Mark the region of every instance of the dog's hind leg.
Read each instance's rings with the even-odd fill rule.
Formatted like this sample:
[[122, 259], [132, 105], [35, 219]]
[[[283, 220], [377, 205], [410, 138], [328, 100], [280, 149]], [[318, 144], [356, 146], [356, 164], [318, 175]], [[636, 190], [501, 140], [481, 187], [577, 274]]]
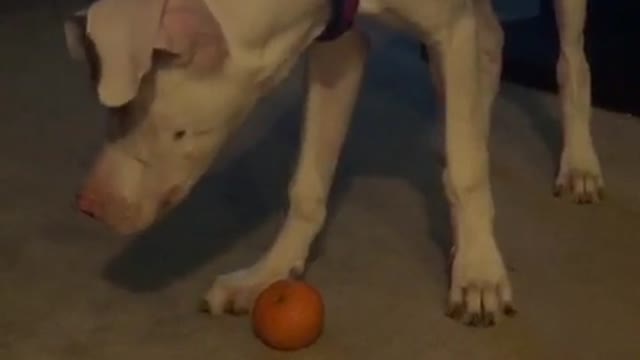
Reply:
[[591, 111], [591, 82], [590, 69], [584, 51], [584, 30], [587, 13], [587, 0], [555, 0], [555, 10], [559, 35], [560, 55], [557, 64], [557, 77], [561, 107], [561, 113], [563, 124], [564, 141], [559, 170], [555, 184], [554, 193], [558, 196], [564, 193], [569, 193], [575, 202], [582, 203], [600, 202], [604, 186], [604, 182], [598, 158], [593, 144], [590, 125]]
[[[488, 133], [492, 114], [492, 107], [500, 86], [500, 75], [502, 67], [502, 50], [504, 42], [504, 33], [497, 17], [492, 7], [492, 2], [489, 0], [476, 0], [474, 7], [477, 23], [477, 36], [479, 56], [478, 61], [479, 80], [478, 97], [478, 104], [483, 120], [479, 122], [484, 128], [484, 131]], [[438, 56], [431, 56], [428, 60], [428, 64], [439, 105], [444, 102], [444, 88], [441, 70], [440, 60]], [[426, 59], [427, 47], [422, 44], [420, 50], [423, 55], [423, 59]]]
[[500, 78], [502, 66], [502, 50], [504, 42], [504, 33], [497, 17], [493, 9], [491, 0], [476, 0], [474, 6], [477, 22], [478, 33], [479, 67], [478, 66], [480, 86], [479, 91], [479, 104], [480, 112], [485, 119], [484, 123], [486, 127], [485, 131], [489, 131], [492, 114], [492, 108], [500, 86]]
[[479, 77], [478, 21], [474, 4], [467, 3], [455, 21], [440, 33], [428, 44], [430, 58], [437, 57], [432, 70], [442, 76], [435, 76], [436, 86], [442, 94], [445, 105], [445, 151], [447, 159], [447, 169], [444, 174], [444, 184], [451, 208], [454, 243], [449, 300], [449, 315], [473, 326], [491, 326], [495, 323], [500, 313], [513, 314], [511, 285], [494, 234], [494, 209], [489, 176], [488, 128], [490, 114], [478, 107], [489, 103], [479, 97], [479, 91], [490, 84], [481, 84], [491, 77]]

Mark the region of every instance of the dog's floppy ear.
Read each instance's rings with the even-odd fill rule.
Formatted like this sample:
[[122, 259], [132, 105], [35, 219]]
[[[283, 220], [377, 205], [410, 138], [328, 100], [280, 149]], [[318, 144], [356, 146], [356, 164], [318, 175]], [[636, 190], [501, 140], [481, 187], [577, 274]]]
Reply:
[[97, 54], [95, 46], [92, 40], [86, 35], [87, 19], [87, 12], [84, 10], [74, 14], [67, 19], [64, 24], [64, 28], [66, 40], [67, 49], [72, 59], [85, 62], [88, 65], [90, 78], [95, 85], [99, 82], [100, 74], [100, 60]]
[[99, 0], [91, 5], [87, 11], [86, 33], [92, 41], [100, 62], [100, 71], [98, 85], [98, 95], [101, 102], [105, 105], [111, 107], [117, 107], [125, 104], [136, 96], [141, 79], [151, 68], [152, 55], [166, 0]]
[[155, 49], [173, 54], [177, 62], [189, 66], [196, 71], [206, 71], [214, 69], [222, 64], [228, 55], [228, 47], [219, 22], [211, 12], [204, 0], [168, 0], [163, 14], [159, 31], [155, 41]]
[[85, 31], [86, 33], [86, 17], [87, 15], [85, 10], [75, 13], [64, 21], [64, 30], [67, 49], [72, 59], [79, 61], [83, 60], [87, 61], [87, 56], [85, 44], [86, 38]]
[[[90, 6], [86, 12], [78, 14], [65, 24], [68, 48], [73, 58], [80, 59], [87, 59], [87, 43], [91, 44], [97, 56], [100, 67], [98, 77], [98, 95], [101, 102], [108, 107], [117, 107], [125, 104], [136, 96], [142, 77], [151, 69], [154, 51], [168, 52], [181, 63], [192, 65], [200, 69], [209, 69], [220, 64], [226, 55], [226, 44], [219, 25], [203, 0], [99, 0]], [[82, 18], [86, 18], [84, 29]], [[91, 40], [86, 42], [85, 36]]]

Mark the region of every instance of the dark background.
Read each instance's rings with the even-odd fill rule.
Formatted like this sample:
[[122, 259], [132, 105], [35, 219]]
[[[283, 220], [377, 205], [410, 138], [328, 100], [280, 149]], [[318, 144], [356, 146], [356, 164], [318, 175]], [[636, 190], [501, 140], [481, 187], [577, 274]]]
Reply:
[[[632, 0], [606, 1], [590, 0], [586, 31], [585, 48], [592, 72], [592, 94], [594, 105], [614, 111], [640, 115], [640, 53], [636, 50], [640, 42], [640, 3]], [[504, 23], [506, 36], [505, 45], [503, 79], [542, 90], [556, 91], [555, 67], [558, 51], [558, 45], [553, 8], [551, 0], [542, 0], [540, 15], [534, 18], [518, 21]]]

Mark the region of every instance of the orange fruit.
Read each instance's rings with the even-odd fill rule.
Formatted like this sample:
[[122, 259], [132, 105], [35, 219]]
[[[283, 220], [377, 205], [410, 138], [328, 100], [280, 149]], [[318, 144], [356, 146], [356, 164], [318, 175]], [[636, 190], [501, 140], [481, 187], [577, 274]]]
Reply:
[[278, 350], [289, 351], [301, 349], [312, 345], [321, 335], [324, 324], [324, 303], [318, 290], [303, 281], [295, 280], [281, 280], [275, 282], [262, 291], [256, 299], [252, 313], [252, 323], [255, 334], [265, 345]]

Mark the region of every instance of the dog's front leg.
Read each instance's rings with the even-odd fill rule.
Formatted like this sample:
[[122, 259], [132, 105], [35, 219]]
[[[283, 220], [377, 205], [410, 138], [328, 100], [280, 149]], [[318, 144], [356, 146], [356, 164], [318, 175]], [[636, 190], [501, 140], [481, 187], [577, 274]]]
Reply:
[[560, 47], [560, 54], [557, 65], [557, 76], [562, 113], [564, 141], [559, 170], [555, 185], [555, 194], [560, 195], [566, 192], [570, 194], [575, 202], [582, 203], [600, 202], [604, 186], [604, 182], [598, 158], [593, 144], [590, 125], [591, 115], [591, 79], [589, 66], [584, 51], [584, 29], [587, 13], [587, 0], [554, 0]]
[[445, 188], [451, 207], [454, 242], [449, 299], [449, 315], [474, 326], [489, 326], [494, 324], [500, 312], [513, 313], [511, 289], [501, 254], [494, 238], [494, 210], [489, 175], [488, 125], [490, 116], [489, 111], [482, 111], [479, 90], [480, 79], [478, 72], [479, 57], [477, 39], [477, 21], [470, 6], [451, 26], [440, 34], [429, 44], [431, 53], [438, 57], [437, 66], [444, 93], [446, 129], [446, 145], [447, 169], [444, 174]]
[[307, 98], [302, 148], [296, 171], [289, 190], [289, 208], [286, 220], [273, 246], [252, 267], [218, 277], [205, 297], [207, 308], [214, 314], [225, 312], [241, 313], [250, 310], [257, 294], [272, 282], [303, 271], [310, 246], [324, 223], [327, 199], [336, 166], [347, 131], [362, 79], [368, 47], [364, 34], [353, 31], [333, 42], [314, 44], [309, 51], [308, 76], [309, 86]]

